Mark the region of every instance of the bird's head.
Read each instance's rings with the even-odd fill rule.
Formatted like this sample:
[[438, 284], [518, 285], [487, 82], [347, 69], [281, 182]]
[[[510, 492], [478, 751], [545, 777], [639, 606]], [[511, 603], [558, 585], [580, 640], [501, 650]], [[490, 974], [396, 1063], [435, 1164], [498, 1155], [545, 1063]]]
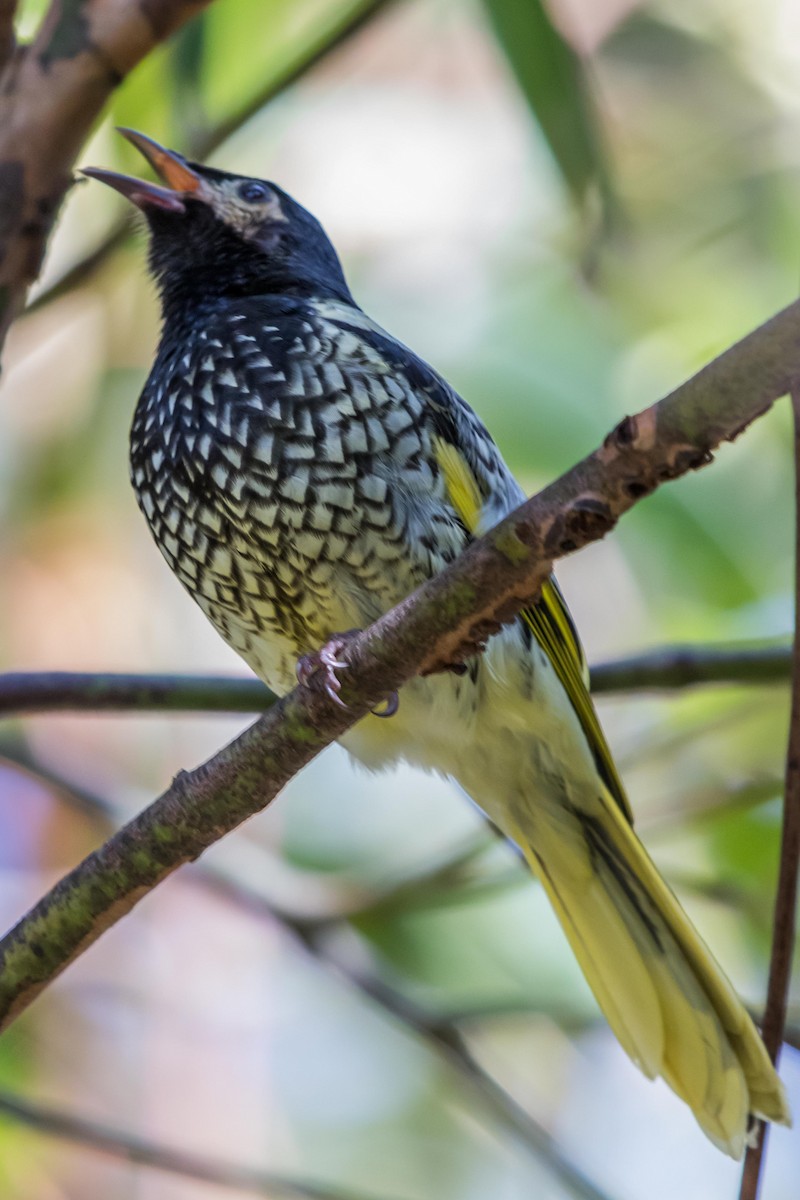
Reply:
[[122, 128], [120, 132], [141, 152], [163, 181], [161, 185], [98, 168], [84, 168], [83, 173], [116, 189], [140, 209], [147, 220], [150, 233], [150, 267], [160, 289], [165, 307], [212, 299], [274, 293], [301, 296], [334, 297], [352, 302], [337, 254], [318, 220], [273, 183], [215, 170], [187, 160], [137, 132]]

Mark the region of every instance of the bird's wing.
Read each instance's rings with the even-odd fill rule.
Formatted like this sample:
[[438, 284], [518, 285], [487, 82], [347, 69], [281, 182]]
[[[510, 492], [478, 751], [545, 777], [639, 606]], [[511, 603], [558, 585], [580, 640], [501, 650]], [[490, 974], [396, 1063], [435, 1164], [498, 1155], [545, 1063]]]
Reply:
[[[464, 542], [483, 533], [525, 498], [507, 467], [490, 435], [476, 414], [427, 363], [380, 328], [361, 311], [341, 304], [317, 304], [314, 316], [337, 331], [338, 364], [347, 376], [350, 364], [361, 362], [367, 348], [373, 356], [371, 369], [381, 369], [424, 403], [424, 421], [427, 425], [432, 453], [443, 479], [447, 502], [463, 532]], [[576, 713], [600, 775], [625, 816], [632, 821], [631, 810], [589, 694], [587, 666], [578, 635], [554, 578], [544, 582], [540, 599], [521, 613], [520, 619], [546, 653]], [[349, 344], [340, 334], [349, 335]]]
[[[475, 414], [434, 370], [382, 331], [367, 333], [371, 341], [379, 340], [382, 355], [417, 389], [427, 395], [434, 453], [443, 478], [448, 500], [470, 538], [478, 536], [524, 499], [486, 428]], [[549, 658], [581, 724], [600, 775], [628, 821], [633, 816], [623, 786], [601, 728], [589, 692], [588, 668], [578, 635], [554, 577], [544, 582], [540, 599], [521, 613], [519, 617]]]
[[[551, 577], [543, 584], [540, 599], [520, 613], [520, 617], [547, 655], [577, 715], [592, 752], [599, 773], [628, 820], [632, 822], [632, 812], [589, 693], [588, 667], [575, 627], [555, 579]], [[449, 499], [469, 533], [474, 536], [479, 530], [487, 497], [462, 450], [441, 434], [434, 438], [435, 453], [444, 478]]]

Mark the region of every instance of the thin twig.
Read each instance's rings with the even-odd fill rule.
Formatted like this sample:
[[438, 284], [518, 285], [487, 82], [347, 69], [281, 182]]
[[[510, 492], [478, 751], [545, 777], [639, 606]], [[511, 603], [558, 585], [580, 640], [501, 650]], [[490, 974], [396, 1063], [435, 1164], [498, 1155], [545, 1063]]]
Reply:
[[438, 671], [477, 653], [490, 635], [537, 595], [555, 560], [605, 536], [624, 513], [661, 483], [704, 465], [720, 442], [734, 438], [788, 389], [800, 370], [800, 305], [798, 301], [742, 340], [659, 403], [622, 422], [593, 453], [475, 542], [451, 565], [349, 642], [343, 656], [348, 667], [341, 696], [347, 707], [332, 703], [316, 679], [281, 698], [258, 722], [199, 769], [179, 776], [161, 797], [67, 875], [0, 941], [0, 1018], [6, 1026], [74, 959], [163, 879], [269, 803], [302, 767], [413, 676]]
[[[786, 762], [785, 787], [779, 873], [773, 923], [773, 937], [767, 996], [762, 1027], [762, 1036], [772, 1061], [778, 1063], [786, 1021], [797, 915], [798, 875], [800, 868], [800, 384], [794, 382], [790, 391], [794, 421], [795, 477], [795, 624], [791, 711]], [[768, 1136], [768, 1125], [758, 1120], [752, 1145], [748, 1147], [743, 1169], [739, 1200], [758, 1200], [763, 1159]]]
[[0, 1091], [0, 1114], [45, 1134], [74, 1142], [128, 1163], [145, 1166], [205, 1183], [266, 1197], [270, 1200], [369, 1200], [364, 1194], [297, 1180], [278, 1174], [209, 1159], [197, 1154], [153, 1142], [21, 1097], [5, 1091]]
[[[62, 711], [120, 712], [141, 711], [257, 714], [270, 708], [278, 697], [257, 679], [173, 674], [42, 672], [0, 673], [0, 716]], [[597, 695], [622, 694], [639, 691], [678, 690], [691, 686], [728, 684], [763, 685], [786, 681], [791, 673], [791, 647], [771, 643], [761, 646], [682, 646], [670, 647], [611, 662], [596, 664], [591, 671], [592, 692]]]
[[702, 684], [748, 684], [759, 685], [784, 682], [790, 678], [792, 658], [791, 646], [771, 642], [760, 645], [690, 645], [670, 646], [615, 661], [598, 664], [591, 669], [591, 688], [594, 695], [626, 692], [674, 690]]
[[0, 674], [0, 716], [13, 714], [60, 711], [122, 712], [176, 711], [216, 713], [223, 712], [255, 714], [268, 710], [277, 700], [276, 695], [256, 678], [223, 678], [206, 676], [48, 672]]
[[271, 80], [232, 115], [219, 123], [213, 129], [198, 137], [192, 152], [199, 158], [205, 158], [214, 152], [243, 125], [278, 95], [299, 81], [306, 73], [343, 46], [377, 16], [379, 11], [388, 7], [395, 0], [362, 0], [361, 6], [354, 12], [346, 13], [336, 31], [327, 30], [317, 42], [312, 42], [296, 60], [284, 65], [278, 76]]
[[137, 227], [135, 214], [126, 208], [102, 237], [98, 243], [51, 280], [43, 283], [39, 281], [33, 285], [30, 298], [26, 303], [23, 315], [30, 315], [52, 301], [57, 300], [69, 292], [94, 278], [111, 256], [127, 242]]

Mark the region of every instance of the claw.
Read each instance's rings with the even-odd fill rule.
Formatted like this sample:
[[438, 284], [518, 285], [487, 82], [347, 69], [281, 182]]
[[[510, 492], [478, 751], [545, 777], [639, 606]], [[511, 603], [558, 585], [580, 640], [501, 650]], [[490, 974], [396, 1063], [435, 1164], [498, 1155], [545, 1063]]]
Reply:
[[[338, 657], [348, 641], [360, 631], [352, 630], [346, 633], [336, 634], [319, 650], [302, 656], [297, 662], [296, 671], [298, 682], [306, 686], [316, 674], [322, 674], [324, 680], [323, 687], [329, 698], [337, 705], [345, 709], [349, 706], [340, 697], [341, 684], [336, 671], [347, 669], [349, 664]], [[395, 715], [399, 707], [398, 693], [394, 690], [381, 702], [385, 707], [373, 710], [373, 715], [383, 718], [389, 718]]]
[[333, 635], [333, 637], [318, 651], [304, 655], [298, 660], [296, 671], [298, 682], [302, 684], [308, 684], [313, 676], [321, 672], [324, 676], [324, 689], [329, 698], [339, 706], [346, 709], [348, 705], [340, 698], [341, 683], [337, 676], [336, 672], [347, 668], [348, 664], [338, 657], [351, 634]]
[[399, 708], [399, 697], [398, 692], [394, 691], [388, 695], [383, 703], [385, 703], [385, 708], [372, 710], [372, 715], [384, 719], [389, 718], [395, 715]]

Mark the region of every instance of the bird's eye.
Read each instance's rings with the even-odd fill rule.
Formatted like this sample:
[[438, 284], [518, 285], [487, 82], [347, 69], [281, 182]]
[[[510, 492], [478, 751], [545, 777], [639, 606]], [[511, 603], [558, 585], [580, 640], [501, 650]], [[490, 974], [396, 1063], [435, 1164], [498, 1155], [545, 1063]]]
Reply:
[[241, 199], [248, 203], [257, 203], [265, 201], [269, 195], [269, 190], [265, 184], [258, 182], [249, 181], [242, 184], [238, 187], [238, 194]]

